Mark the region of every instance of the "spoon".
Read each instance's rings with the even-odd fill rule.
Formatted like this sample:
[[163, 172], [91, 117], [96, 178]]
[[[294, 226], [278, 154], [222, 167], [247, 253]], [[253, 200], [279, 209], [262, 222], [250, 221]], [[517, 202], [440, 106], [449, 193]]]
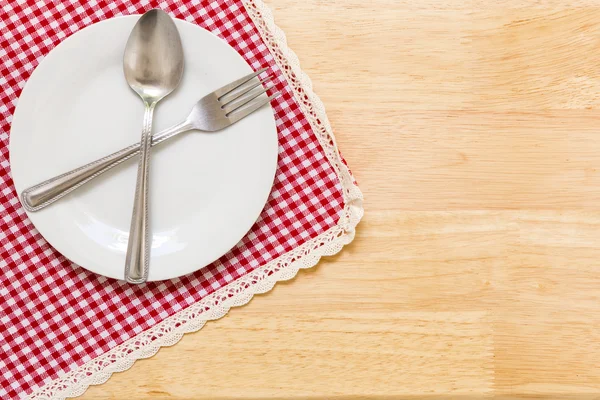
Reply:
[[140, 145], [140, 154], [132, 218], [125, 265], [125, 278], [128, 282], [138, 284], [146, 281], [148, 275], [151, 239], [148, 224], [148, 194], [150, 153], [153, 112], [157, 103], [173, 91], [178, 85], [183, 74], [183, 50], [179, 34], [173, 20], [162, 10], [154, 9], [143, 14], [134, 27], [128, 39], [124, 53], [123, 66], [125, 77], [129, 85], [143, 100], [145, 109]]

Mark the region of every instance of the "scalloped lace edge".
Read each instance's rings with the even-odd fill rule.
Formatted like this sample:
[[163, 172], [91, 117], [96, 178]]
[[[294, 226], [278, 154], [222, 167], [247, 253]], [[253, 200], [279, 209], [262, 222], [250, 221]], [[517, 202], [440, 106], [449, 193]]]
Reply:
[[270, 291], [277, 282], [292, 279], [300, 269], [306, 269], [315, 266], [322, 256], [335, 254], [353, 240], [356, 226], [364, 214], [362, 194], [346, 165], [342, 161], [322, 102], [313, 91], [311, 79], [301, 70], [298, 56], [288, 47], [285, 35], [275, 23], [270, 8], [261, 0], [242, 0], [246, 9], [291, 87], [302, 110], [308, 119], [340, 181], [344, 198], [344, 208], [337, 225], [288, 253], [231, 283], [212, 294], [103, 354], [87, 362], [74, 370], [34, 391], [27, 399], [46, 400], [60, 400], [81, 395], [92, 385], [102, 384], [108, 380], [113, 373], [127, 370], [139, 359], [151, 357], [162, 347], [175, 345], [186, 333], [198, 331], [209, 321], [218, 319], [226, 315], [230, 308], [247, 304], [255, 294], [261, 294]]

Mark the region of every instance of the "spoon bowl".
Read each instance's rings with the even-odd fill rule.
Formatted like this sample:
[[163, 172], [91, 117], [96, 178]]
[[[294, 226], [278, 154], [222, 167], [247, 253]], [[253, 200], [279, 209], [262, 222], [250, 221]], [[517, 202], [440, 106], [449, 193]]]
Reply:
[[169, 94], [178, 86], [183, 74], [184, 61], [183, 52], [180, 36], [175, 25], [169, 16], [161, 10], [155, 9], [149, 11], [142, 16], [132, 31], [126, 45], [123, 61], [124, 74], [129, 85], [145, 102], [156, 103]]

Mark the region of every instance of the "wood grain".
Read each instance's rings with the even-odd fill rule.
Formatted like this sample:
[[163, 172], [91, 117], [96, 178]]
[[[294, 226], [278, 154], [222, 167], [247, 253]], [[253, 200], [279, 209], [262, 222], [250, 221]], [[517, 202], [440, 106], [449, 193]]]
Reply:
[[84, 399], [258, 399], [267, 398], [412, 399], [475, 398], [516, 399], [591, 399], [600, 397], [600, 176], [600, 0], [562, 1], [398, 0], [269, 0], [278, 21], [325, 104], [339, 144], [366, 196], [366, 214], [354, 242], [341, 253], [269, 292], [166, 349], [85, 393]]

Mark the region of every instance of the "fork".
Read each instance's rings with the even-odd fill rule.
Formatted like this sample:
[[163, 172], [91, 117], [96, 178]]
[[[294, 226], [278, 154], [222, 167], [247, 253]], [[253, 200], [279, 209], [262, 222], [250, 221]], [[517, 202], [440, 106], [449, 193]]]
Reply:
[[[206, 132], [214, 132], [225, 128], [235, 123], [256, 111], [278, 96], [279, 92], [267, 97], [261, 96], [274, 86], [265, 88], [265, 84], [269, 82], [270, 76], [261, 81], [258, 76], [267, 70], [265, 68], [245, 76], [206, 95], [195, 104], [187, 118], [184, 121], [152, 136], [151, 147], [172, 138], [178, 134], [192, 130], [198, 130]], [[31, 212], [37, 211], [51, 204], [100, 175], [121, 163], [139, 154], [140, 150], [140, 143], [136, 143], [112, 154], [23, 190], [21, 197], [22, 203], [27, 210]]]

